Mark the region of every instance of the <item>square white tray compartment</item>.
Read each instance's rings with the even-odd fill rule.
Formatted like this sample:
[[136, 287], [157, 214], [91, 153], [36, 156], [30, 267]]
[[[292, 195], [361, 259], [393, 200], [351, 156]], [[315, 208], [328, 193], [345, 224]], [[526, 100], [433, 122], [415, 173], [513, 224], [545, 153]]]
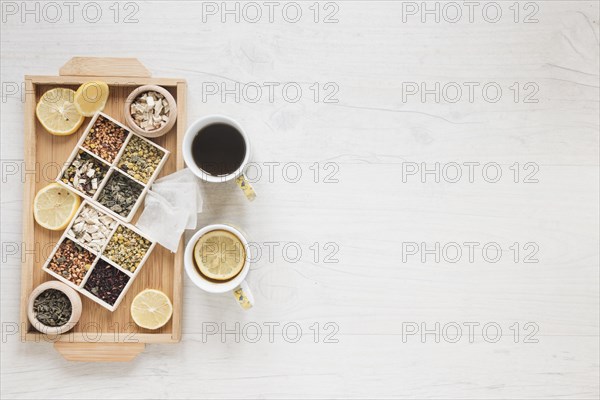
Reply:
[[[124, 222], [106, 212], [103, 207], [99, 207], [94, 203], [85, 199], [81, 204], [75, 216], [64, 231], [58, 242], [42, 268], [46, 272], [55, 278], [65, 283], [85, 296], [112, 312], [116, 310], [123, 299], [148, 258], [152, 252], [156, 243], [132, 225]], [[108, 215], [115, 219], [116, 223], [106, 241], [99, 251], [93, 249], [68, 234], [78, 215], [86, 206], [94, 208], [97, 211]], [[149, 247], [133, 273], [108, 258], [104, 253], [112, 237], [115, 233], [120, 225], [131, 230], [150, 242]], [[59, 274], [49, 269], [49, 265], [58, 249], [66, 239], [70, 240], [77, 244], [95, 256], [92, 266], [87, 272], [80, 285], [77, 285]], [[126, 274], [129, 278], [127, 283], [119, 295], [114, 304], [109, 304], [84, 288], [94, 269], [100, 260], [102, 260], [118, 270]]]
[[[99, 112], [94, 115], [73, 151], [57, 177], [56, 182], [75, 192], [85, 199], [89, 200], [97, 207], [120, 220], [130, 223], [143, 201], [144, 197], [169, 157], [170, 152], [166, 149], [147, 139], [132, 132], [129, 128], [115, 120], [106, 114]], [[140, 139], [161, 151], [163, 155], [153, 174], [146, 183], [141, 182], [120, 169], [117, 166], [120, 161], [127, 146], [134, 136]], [[108, 162], [88, 149], [83, 147], [83, 144], [97, 120], [101, 116], [127, 131], [127, 137], [123, 143], [116, 156], [112, 162]], [[127, 215], [123, 216], [98, 202], [98, 199], [104, 187], [112, 175], [117, 171], [143, 187], [142, 191], [136, 200], [135, 204]], [[94, 158], [98, 162], [104, 165], [108, 166], [108, 171], [101, 182], [99, 182], [98, 188], [92, 196], [77, 189], [73, 185], [64, 183], [61, 179], [80, 151], [86, 153]]]

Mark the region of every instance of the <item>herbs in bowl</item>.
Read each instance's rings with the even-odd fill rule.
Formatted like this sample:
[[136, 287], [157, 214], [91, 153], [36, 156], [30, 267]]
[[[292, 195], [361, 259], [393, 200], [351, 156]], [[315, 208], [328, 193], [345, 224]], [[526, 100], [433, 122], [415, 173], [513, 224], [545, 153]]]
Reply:
[[126, 122], [133, 131], [143, 136], [152, 138], [161, 136], [171, 130], [175, 123], [177, 116], [177, 109], [174, 97], [165, 89], [156, 85], [146, 85], [137, 88], [127, 98], [124, 111]]
[[80, 296], [76, 291], [60, 281], [48, 281], [36, 287], [32, 292], [29, 298], [28, 309], [28, 319], [35, 329], [45, 334], [56, 335], [64, 333], [73, 328], [77, 323], [81, 315], [82, 308], [82, 304]]
[[67, 295], [60, 291], [55, 289], [47, 289], [35, 298], [33, 306], [33, 311], [37, 320], [46, 326], [53, 327], [59, 327], [65, 325], [69, 320], [72, 314], [72, 305]]

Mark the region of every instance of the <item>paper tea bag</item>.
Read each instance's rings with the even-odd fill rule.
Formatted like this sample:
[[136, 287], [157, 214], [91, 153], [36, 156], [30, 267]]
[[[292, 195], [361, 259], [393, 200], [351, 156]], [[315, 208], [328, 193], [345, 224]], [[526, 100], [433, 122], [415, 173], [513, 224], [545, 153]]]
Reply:
[[[162, 185], [164, 183], [186, 183], [194, 187], [196, 195], [196, 212], [198, 213], [202, 212], [203, 201], [202, 197], [202, 193], [199, 179], [189, 168], [185, 168], [167, 176], [159, 179], [154, 182], [153, 187]], [[185, 194], [189, 193], [187, 190]]]
[[175, 208], [180, 210], [186, 217], [185, 229], [195, 229], [197, 224], [197, 217], [198, 209], [196, 192], [195, 192], [193, 184], [192, 187], [189, 183], [167, 182], [153, 185], [151, 190], [154, 194], [162, 196], [167, 201]]
[[144, 210], [136, 225], [140, 229], [149, 237], [171, 251], [176, 252], [182, 235], [186, 228], [188, 218], [188, 214], [187, 210], [175, 207], [162, 196], [150, 191], [146, 194]]
[[136, 226], [150, 237], [171, 251], [175, 252], [181, 236], [186, 229], [195, 229], [197, 225], [197, 214], [202, 211], [203, 202], [198, 178], [188, 169], [184, 169], [155, 181], [145, 200], [145, 208]]

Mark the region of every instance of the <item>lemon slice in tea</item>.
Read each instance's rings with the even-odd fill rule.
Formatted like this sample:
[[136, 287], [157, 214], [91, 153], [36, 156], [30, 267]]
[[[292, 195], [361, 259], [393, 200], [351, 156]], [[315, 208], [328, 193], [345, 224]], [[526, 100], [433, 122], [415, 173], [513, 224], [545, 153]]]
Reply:
[[205, 234], [199, 239], [194, 248], [194, 256], [197, 267], [205, 277], [219, 281], [226, 281], [231, 279], [237, 275], [242, 269], [245, 263], [246, 255], [245, 249], [240, 239], [231, 232], [223, 230], [215, 230]]

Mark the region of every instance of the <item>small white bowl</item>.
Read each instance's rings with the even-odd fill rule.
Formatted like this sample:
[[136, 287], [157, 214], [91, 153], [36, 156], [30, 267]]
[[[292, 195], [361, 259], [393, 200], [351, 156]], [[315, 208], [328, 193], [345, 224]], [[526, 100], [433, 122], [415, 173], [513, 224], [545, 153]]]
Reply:
[[[146, 85], [136, 88], [127, 98], [124, 107], [124, 114], [127, 125], [136, 133], [144, 137], [153, 138], [159, 137], [165, 134], [173, 128], [177, 118], [177, 106], [174, 98], [165, 88], [155, 85]], [[151, 91], [157, 92], [164, 96], [168, 103], [170, 109], [168, 119], [165, 125], [161, 128], [151, 131], [147, 131], [138, 126], [131, 115], [130, 108], [132, 103], [142, 94]]]
[[[60, 335], [72, 329], [78, 322], [81, 316], [82, 310], [82, 304], [80, 296], [76, 291], [60, 281], [48, 281], [38, 286], [34, 289], [29, 297], [28, 304], [28, 319], [35, 329], [45, 334], [52, 335]], [[62, 326], [53, 327], [45, 325], [36, 318], [33, 308], [35, 299], [42, 293], [49, 289], [54, 289], [62, 292], [68, 297], [71, 303], [72, 311], [70, 319]]]

